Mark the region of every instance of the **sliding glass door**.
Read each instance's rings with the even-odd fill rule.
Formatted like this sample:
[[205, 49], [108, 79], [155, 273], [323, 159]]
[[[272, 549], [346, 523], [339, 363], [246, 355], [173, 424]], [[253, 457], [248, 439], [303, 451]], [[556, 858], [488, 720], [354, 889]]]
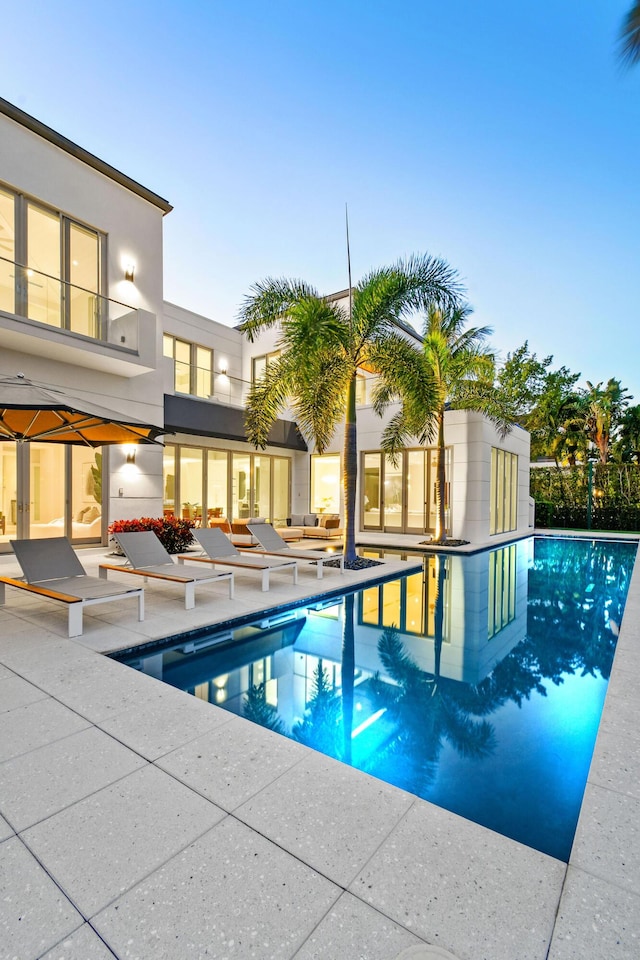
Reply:
[[403, 451], [396, 464], [378, 451], [363, 454], [361, 468], [362, 484], [361, 515], [363, 529], [403, 533], [425, 534], [435, 530], [437, 515], [436, 486], [437, 450], [430, 448], [419, 448]]

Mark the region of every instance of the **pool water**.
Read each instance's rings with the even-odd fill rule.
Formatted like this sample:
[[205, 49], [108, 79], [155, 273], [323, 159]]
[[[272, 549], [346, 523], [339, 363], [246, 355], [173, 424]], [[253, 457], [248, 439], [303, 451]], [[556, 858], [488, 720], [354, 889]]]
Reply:
[[207, 700], [352, 765], [456, 813], [561, 860], [568, 861], [602, 709], [636, 551], [636, 543], [550, 538], [532, 538], [471, 556], [426, 555], [422, 571], [324, 601], [279, 611], [276, 615], [242, 627], [193, 634], [119, 659]]

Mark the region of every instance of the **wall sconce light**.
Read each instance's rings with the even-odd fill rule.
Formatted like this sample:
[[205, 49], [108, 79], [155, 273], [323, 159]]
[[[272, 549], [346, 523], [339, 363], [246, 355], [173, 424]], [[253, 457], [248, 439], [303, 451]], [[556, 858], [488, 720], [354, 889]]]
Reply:
[[128, 262], [125, 266], [125, 280], [132, 283], [134, 282], [135, 268], [135, 264], [132, 262]]
[[132, 444], [127, 444], [123, 446], [123, 451], [126, 456], [126, 464], [135, 465], [136, 461], [136, 445]]
[[226, 376], [228, 371], [227, 361], [223, 360], [219, 362], [219, 372], [222, 376]]

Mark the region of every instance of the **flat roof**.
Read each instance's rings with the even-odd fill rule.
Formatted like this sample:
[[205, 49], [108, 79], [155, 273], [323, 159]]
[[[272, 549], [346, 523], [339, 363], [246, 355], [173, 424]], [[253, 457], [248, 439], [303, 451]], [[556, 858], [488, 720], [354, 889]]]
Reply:
[[0, 97], [0, 113], [31, 131], [77, 159], [81, 161], [162, 210], [164, 214], [170, 212], [173, 208], [169, 202], [112, 166], [6, 100]]

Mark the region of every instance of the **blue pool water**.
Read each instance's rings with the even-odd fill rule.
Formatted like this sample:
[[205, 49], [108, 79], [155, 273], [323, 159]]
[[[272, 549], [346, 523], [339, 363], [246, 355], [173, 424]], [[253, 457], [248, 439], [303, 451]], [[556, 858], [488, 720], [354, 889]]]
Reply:
[[422, 571], [356, 592], [281, 611], [258, 622], [215, 632], [202, 631], [119, 659], [220, 706], [302, 742], [465, 817], [562, 860], [568, 860], [589, 767], [636, 552], [636, 543], [546, 538], [530, 539], [471, 556], [425, 556]]

